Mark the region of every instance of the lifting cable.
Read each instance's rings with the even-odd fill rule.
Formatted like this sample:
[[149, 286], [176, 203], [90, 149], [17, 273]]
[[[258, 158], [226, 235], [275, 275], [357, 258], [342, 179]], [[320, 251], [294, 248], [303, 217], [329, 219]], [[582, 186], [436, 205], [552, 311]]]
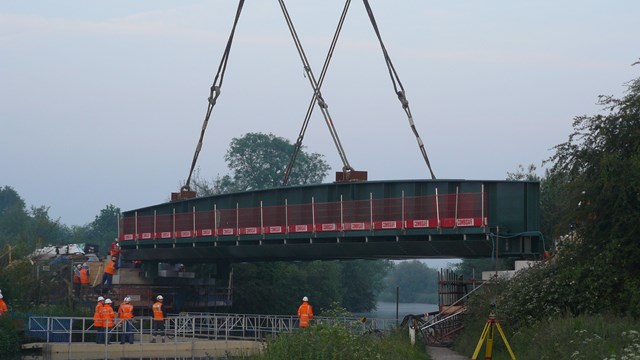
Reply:
[[199, 139], [195, 151], [190, 170], [189, 175], [184, 186], [182, 186], [181, 191], [190, 191], [190, 183], [193, 173], [202, 145], [205, 132], [213, 109], [220, 94], [221, 89], [232, 44], [235, 32], [244, 3], [244, 0], [239, 0], [238, 6], [235, 17], [232, 29], [225, 49], [212, 85], [210, 91], [210, 95], [208, 99], [208, 106], [205, 118], [202, 127]]
[[[293, 24], [283, 0], [279, 0], [279, 3], [288, 26], [290, 32], [292, 36], [300, 57], [303, 63], [304, 69], [314, 92], [315, 101], [316, 101], [322, 113], [343, 163], [343, 171], [352, 171], [353, 169], [350, 165], [338, 136], [337, 132], [334, 126], [330, 115], [328, 111], [328, 106], [324, 100], [320, 91], [320, 87], [318, 82], [314, 76]], [[304, 124], [302, 128], [306, 127]]]
[[[317, 100], [317, 93], [314, 93], [308, 107], [306, 115], [292, 154], [289, 162], [285, 171], [282, 183], [283, 187], [287, 185], [289, 178], [297, 156], [301, 148], [303, 139]], [[347, 0], [344, 7], [332, 41], [319, 77], [318, 84], [318, 89], [320, 89], [323, 83], [327, 71], [336, 45], [342, 28], [351, 2], [351, 0]]]
[[374, 16], [368, 0], [363, 0], [365, 6], [370, 20], [374, 29], [382, 49], [391, 79], [396, 93], [408, 118], [409, 123], [418, 143], [419, 147], [430, 173], [432, 179], [435, 180], [436, 178], [433, 172], [423, 143], [415, 126], [410, 110], [408, 101], [405, 96], [405, 91], [393, 65], [383, 42]]

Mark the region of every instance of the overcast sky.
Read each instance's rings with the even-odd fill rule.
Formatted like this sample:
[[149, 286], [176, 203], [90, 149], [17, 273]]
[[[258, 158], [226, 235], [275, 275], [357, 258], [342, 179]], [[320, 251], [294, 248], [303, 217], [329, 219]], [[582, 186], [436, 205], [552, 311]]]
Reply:
[[[205, 112], [210, 87], [223, 51], [235, 11], [235, 1], [211, 0], [7, 1], [0, 2], [0, 186], [12, 186], [30, 206], [50, 206], [49, 215], [67, 225], [86, 225], [109, 203], [126, 210], [165, 202], [186, 178]], [[552, 154], [551, 147], [566, 140], [574, 116], [599, 112], [595, 103], [599, 94], [622, 95], [625, 83], [638, 75], [638, 67], [629, 66], [640, 57], [638, 46], [640, 1], [559, 1], [466, 1], [370, 0], [386, 45], [406, 91], [417, 127], [425, 143], [437, 178], [502, 179], [521, 164], [538, 164]], [[202, 176], [209, 179], [227, 173], [223, 157], [230, 140], [249, 132], [269, 132], [295, 141], [312, 92], [276, 0], [247, 0], [238, 28], [221, 95], [215, 108], [198, 164]], [[354, 0], [322, 91], [352, 167], [368, 171], [371, 180], [428, 178], [428, 174], [405, 115], [396, 99], [380, 50], [362, 3]], [[319, 72], [344, 3], [337, 0], [313, 1], [289, 1], [289, 10], [315, 73]], [[323, 153], [335, 172], [343, 166], [319, 112], [315, 113], [304, 140], [308, 151]]]

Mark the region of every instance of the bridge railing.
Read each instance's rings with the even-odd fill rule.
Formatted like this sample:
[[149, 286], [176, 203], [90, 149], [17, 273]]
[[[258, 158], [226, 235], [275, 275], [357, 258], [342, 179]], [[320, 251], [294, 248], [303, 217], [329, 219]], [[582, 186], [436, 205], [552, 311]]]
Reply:
[[[202, 313], [184, 313], [179, 315], [167, 317], [164, 322], [165, 327], [164, 334], [166, 341], [175, 343], [202, 340], [261, 340], [269, 336], [284, 332], [291, 332], [300, 327], [297, 316], [279, 315], [212, 314]], [[61, 342], [65, 343], [84, 342], [95, 342], [103, 330], [94, 326], [93, 318], [85, 317], [45, 317], [33, 316], [29, 318], [27, 333], [29, 337], [40, 339], [44, 342]], [[395, 320], [381, 319], [366, 319], [351, 317], [332, 318], [324, 317], [315, 317], [312, 322], [327, 324], [341, 324], [355, 333], [364, 333], [372, 331], [383, 331], [391, 329], [396, 326]], [[131, 321], [130, 333], [132, 333], [136, 342], [143, 342], [147, 343], [152, 341], [154, 332], [151, 317], [137, 317]], [[125, 332], [125, 320], [116, 318], [114, 327], [107, 329], [106, 336], [101, 337], [101, 342], [120, 342]]]
[[355, 200], [331, 202], [316, 202], [312, 197], [310, 203], [290, 204], [286, 201], [283, 205], [265, 206], [242, 208], [237, 205], [231, 209], [219, 209], [215, 203], [210, 210], [185, 212], [169, 214], [140, 216], [136, 213], [121, 220], [120, 237], [122, 241], [228, 236], [284, 234], [348, 231], [369, 231], [432, 228], [485, 227], [487, 223], [487, 203], [485, 191], [476, 193], [460, 193], [375, 199], [371, 193], [368, 200]]

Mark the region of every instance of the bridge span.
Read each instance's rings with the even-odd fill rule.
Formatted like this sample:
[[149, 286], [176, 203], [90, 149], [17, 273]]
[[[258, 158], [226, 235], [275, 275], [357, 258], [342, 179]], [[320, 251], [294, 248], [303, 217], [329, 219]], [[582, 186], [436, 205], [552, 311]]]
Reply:
[[124, 212], [120, 220], [119, 235], [124, 258], [130, 260], [206, 263], [228, 262], [320, 260], [346, 259], [463, 258], [491, 257], [497, 246], [500, 256], [535, 258], [544, 252], [544, 242], [539, 230], [539, 183], [523, 181], [437, 180], [396, 180], [337, 183], [277, 188], [179, 200]]

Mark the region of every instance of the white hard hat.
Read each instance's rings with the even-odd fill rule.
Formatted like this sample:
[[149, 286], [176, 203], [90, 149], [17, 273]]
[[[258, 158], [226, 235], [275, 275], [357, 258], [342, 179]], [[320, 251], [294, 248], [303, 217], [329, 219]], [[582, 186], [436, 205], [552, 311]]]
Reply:
[[112, 300], [110, 299], [106, 299], [105, 302], [105, 304], [111, 304], [112, 302]]
[[100, 296], [99, 296], [97, 300], [98, 301], [104, 301], [105, 300], [104, 297]]
[[79, 269], [83, 266], [81, 264], [77, 264], [76, 268], [77, 267]]
[[0, 292], [0, 299], [3, 299], [3, 296]]
[[124, 302], [129, 303], [131, 300], [132, 299], [128, 296], [127, 295], [124, 299]]
[[155, 298], [158, 300], [163, 300], [163, 296], [161, 295], [159, 295]]
[[309, 301], [307, 296], [304, 296], [302, 299], [302, 301], [306, 301], [305, 302]]

